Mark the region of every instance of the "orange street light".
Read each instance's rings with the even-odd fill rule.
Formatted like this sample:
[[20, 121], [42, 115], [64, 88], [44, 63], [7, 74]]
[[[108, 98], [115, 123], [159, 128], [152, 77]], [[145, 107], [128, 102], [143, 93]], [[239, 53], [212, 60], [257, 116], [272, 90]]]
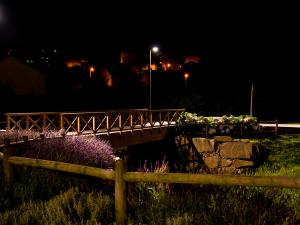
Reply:
[[184, 76], [184, 81], [185, 79], [184, 84], [185, 82], [185, 88], [189, 87], [188, 86], [187, 84], [189, 77], [189, 73], [185, 73]]
[[189, 73], [185, 73], [184, 75], [184, 79], [187, 80], [189, 77]]
[[90, 79], [92, 79], [92, 74], [95, 70], [95, 69], [92, 65], [89, 70], [90, 74]]

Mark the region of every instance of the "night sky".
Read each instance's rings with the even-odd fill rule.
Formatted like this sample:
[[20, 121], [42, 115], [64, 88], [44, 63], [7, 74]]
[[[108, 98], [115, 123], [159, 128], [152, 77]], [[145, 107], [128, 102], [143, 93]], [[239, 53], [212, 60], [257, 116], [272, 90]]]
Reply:
[[66, 48], [75, 49], [85, 48], [104, 56], [109, 52], [122, 50], [145, 51], [153, 44], [157, 44], [165, 51], [175, 55], [197, 54], [205, 57], [208, 63], [211, 78], [214, 83], [220, 80], [238, 84], [242, 80], [251, 80], [267, 92], [277, 92], [270, 98], [280, 98], [280, 102], [286, 102], [285, 107], [292, 105], [291, 110], [298, 110], [294, 103], [298, 100], [299, 53], [298, 16], [294, 11], [296, 7], [292, 5], [275, 3], [270, 4], [254, 3], [233, 4], [228, 5], [216, 3], [209, 5], [202, 3], [205, 1], [186, 1], [178, 3], [161, 1], [142, 1], [138, 3], [126, 1], [110, 1], [106, 4], [101, 1], [9, 1], [0, 4], [0, 36], [1, 46], [62, 46]]
[[[258, 4], [206, 5], [198, 1], [186, 1], [178, 3], [170, 2], [166, 3], [151, 1], [143, 1], [139, 3], [130, 3], [126, 1], [110, 1], [106, 3], [91, 1], [78, 2], [68, 1], [62, 5], [62, 1], [15, 1], [11, 0], [0, 4], [3, 18], [0, 27], [2, 44], [52, 46], [68, 46], [72, 48], [85, 47], [93, 49], [100, 49], [104, 52], [119, 49], [147, 49], [152, 44], [159, 44], [161, 48], [174, 54], [191, 53], [204, 54], [208, 56], [213, 67], [223, 67], [218, 70], [236, 70], [247, 67], [246, 72], [254, 74], [259, 70], [265, 77], [269, 70], [274, 77], [273, 72], [278, 70], [275, 66], [280, 67], [280, 70], [291, 69], [296, 69], [294, 58], [298, 56], [296, 48], [297, 33], [297, 19], [292, 10], [294, 6], [269, 4]], [[244, 73], [235, 71], [232, 73]]]

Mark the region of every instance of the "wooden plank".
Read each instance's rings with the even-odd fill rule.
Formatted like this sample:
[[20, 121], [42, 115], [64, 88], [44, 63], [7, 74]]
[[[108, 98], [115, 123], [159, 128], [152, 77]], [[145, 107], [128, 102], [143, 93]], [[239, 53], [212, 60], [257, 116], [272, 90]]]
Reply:
[[296, 177], [288, 176], [241, 176], [219, 175], [211, 175], [180, 173], [148, 173], [132, 172], [128, 172], [124, 174], [124, 180], [130, 182], [149, 182], [172, 183], [199, 184], [229, 185], [248, 186], [267, 186], [271, 187], [292, 188], [300, 188], [300, 176], [294, 176]]
[[86, 166], [74, 164], [45, 160], [37, 159], [33, 159], [29, 158], [12, 156], [8, 158], [8, 162], [15, 165], [26, 166], [37, 167], [42, 168], [59, 171], [68, 172], [83, 175], [91, 176], [105, 179], [114, 180], [115, 174], [113, 170], [110, 170], [93, 167]]
[[116, 223], [119, 225], [127, 224], [127, 219], [126, 200], [126, 185], [123, 176], [125, 172], [124, 161], [119, 158], [116, 158], [115, 165], [115, 207], [116, 219]]

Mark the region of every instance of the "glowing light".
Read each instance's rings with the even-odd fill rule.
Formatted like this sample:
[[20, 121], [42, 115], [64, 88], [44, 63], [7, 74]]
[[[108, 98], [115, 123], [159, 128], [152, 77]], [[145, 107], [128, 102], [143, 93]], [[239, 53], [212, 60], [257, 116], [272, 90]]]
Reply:
[[95, 69], [92, 65], [90, 68], [90, 79], [92, 79], [92, 74], [95, 70]]
[[153, 53], [154, 52], [158, 52], [159, 48], [158, 50], [158, 46], [157, 48], [156, 46], [152, 48]]
[[189, 74], [187, 73], [186, 74], [185, 72], [184, 77], [186, 81], [189, 77]]
[[158, 47], [154, 46], [156, 47], [152, 47], [152, 50], [150, 47], [150, 55], [149, 60], [150, 58], [149, 67], [149, 110], [152, 110], [152, 74], [151, 76], [152, 72], [151, 74], [152, 68], [152, 63], [151, 59], [152, 55], [152, 52], [158, 52]]

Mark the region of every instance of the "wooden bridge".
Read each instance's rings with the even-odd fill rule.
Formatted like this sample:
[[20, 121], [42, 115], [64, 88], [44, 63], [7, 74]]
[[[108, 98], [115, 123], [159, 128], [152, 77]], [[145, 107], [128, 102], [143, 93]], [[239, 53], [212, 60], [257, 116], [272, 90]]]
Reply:
[[20, 113], [6, 113], [6, 130], [29, 130], [43, 132], [46, 130], [53, 130], [62, 131], [64, 135], [102, 135], [102, 139], [109, 139], [114, 147], [121, 147], [133, 144], [138, 144], [163, 139], [170, 127], [174, 127], [178, 118], [185, 109], [166, 109], [158, 110], [134, 109], [132, 110], [113, 110], [97, 112], [42, 112]]

